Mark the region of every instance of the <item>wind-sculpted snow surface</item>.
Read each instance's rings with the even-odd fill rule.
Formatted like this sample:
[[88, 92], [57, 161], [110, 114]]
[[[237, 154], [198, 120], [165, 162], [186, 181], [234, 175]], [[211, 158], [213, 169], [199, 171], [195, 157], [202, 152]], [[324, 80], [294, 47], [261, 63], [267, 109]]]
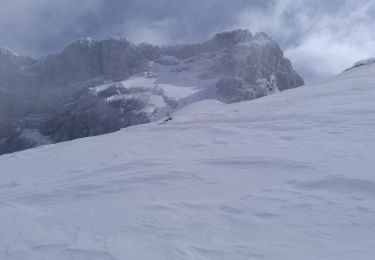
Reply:
[[283, 92], [254, 101], [228, 105], [215, 100], [205, 100], [186, 107], [162, 124], [158, 122], [123, 129], [117, 133], [46, 146], [0, 157], [0, 259], [13, 260], [36, 260], [45, 259], [68, 260], [179, 259], [240, 259], [371, 260], [375, 258], [375, 133], [375, 89], [373, 85], [375, 78], [375, 65], [370, 65], [348, 71], [326, 83]]
[[265, 34], [259, 33], [254, 35], [245, 29], [217, 34], [205, 43], [175, 45], [162, 47], [145, 44], [136, 45], [126, 40], [112, 37], [104, 40], [82, 39], [70, 45], [60, 53], [36, 60], [18, 55], [6, 49], [0, 50], [0, 122], [0, 139], [5, 140], [0, 145], [0, 154], [7, 153], [39, 145], [39, 141], [27, 137], [23, 132], [31, 130], [52, 143], [113, 132], [129, 126], [151, 122], [178, 110], [191, 103], [210, 98], [232, 103], [256, 98], [303, 85], [303, 81], [297, 74], [276, 43]]

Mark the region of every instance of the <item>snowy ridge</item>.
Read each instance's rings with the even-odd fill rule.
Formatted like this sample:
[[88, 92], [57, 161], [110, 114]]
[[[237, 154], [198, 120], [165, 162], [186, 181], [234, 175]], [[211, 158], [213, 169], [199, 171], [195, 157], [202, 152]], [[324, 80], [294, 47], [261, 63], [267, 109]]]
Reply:
[[375, 98], [375, 67], [369, 66], [346, 72], [326, 83], [287, 91], [253, 101], [228, 105], [215, 100], [205, 100], [186, 107], [175, 114], [173, 119], [162, 125], [155, 123], [127, 128], [116, 133], [47, 146], [0, 157], [0, 259], [13, 260], [67, 259], [92, 260], [153, 259], [157, 260], [194, 259], [239, 259], [368, 260], [374, 259], [375, 223], [375, 165], [373, 159], [375, 152], [375, 108], [373, 102]]
[[356, 63], [350, 68], [346, 71], [361, 67], [366, 66], [373, 66], [375, 63], [375, 58], [370, 58], [372, 59], [368, 59], [360, 61]]

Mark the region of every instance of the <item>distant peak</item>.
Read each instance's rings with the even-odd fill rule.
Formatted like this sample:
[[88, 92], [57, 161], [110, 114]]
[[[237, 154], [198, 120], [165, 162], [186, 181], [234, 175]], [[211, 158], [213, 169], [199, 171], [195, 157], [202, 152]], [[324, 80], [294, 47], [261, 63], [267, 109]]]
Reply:
[[8, 48], [0, 48], [0, 55], [14, 56], [18, 56], [17, 57], [21, 55]]
[[87, 43], [91, 43], [95, 40], [92, 38], [88, 37], [84, 37], [79, 39], [78, 38], [78, 42], [83, 44]]
[[236, 29], [238, 30], [227, 31], [216, 34], [212, 39], [212, 41], [216, 46], [221, 47], [228, 47], [236, 45], [242, 43], [246, 43], [256, 41], [269, 41], [273, 39], [265, 33], [263, 32], [259, 32], [254, 35], [248, 30], [246, 29]]
[[83, 37], [85, 38], [81, 38], [73, 42], [69, 45], [63, 49], [62, 53], [66, 52], [83, 50], [89, 50], [93, 48], [96, 44], [98, 42], [94, 39], [89, 37]]
[[360, 61], [354, 64], [354, 67], [365, 66], [375, 64], [375, 58], [370, 58], [372, 59], [368, 59]]
[[129, 44], [133, 44], [134, 43], [128, 40], [128, 39], [116, 36], [109, 36], [104, 39], [105, 42], [109, 42], [118, 43], [129, 45]]
[[249, 39], [253, 38], [253, 36], [251, 32], [249, 30], [245, 29], [235, 29], [237, 30], [226, 31], [215, 34], [214, 38], [218, 38], [231, 37], [236, 38], [234, 37], [243, 38], [249, 38]]
[[126, 39], [116, 36], [109, 36], [104, 40], [118, 41], [122, 41]]
[[347, 71], [349, 71], [353, 69], [361, 67], [368, 66], [375, 64], [375, 58], [371, 58], [371, 59], [362, 60], [355, 63], [353, 66], [346, 70]]
[[215, 35], [214, 36], [212, 40], [215, 44], [222, 47], [227, 46], [231, 46], [242, 42], [246, 42], [251, 41], [254, 37], [252, 33], [248, 30], [244, 30], [238, 29], [239, 30], [228, 31], [219, 33]]
[[86, 46], [91, 47], [95, 41], [93, 38], [87, 37], [83, 37], [85, 38], [81, 38], [76, 41], [75, 44], [77, 44]]
[[272, 40], [272, 38], [270, 36], [263, 32], [259, 32], [255, 34], [254, 38], [258, 40]]

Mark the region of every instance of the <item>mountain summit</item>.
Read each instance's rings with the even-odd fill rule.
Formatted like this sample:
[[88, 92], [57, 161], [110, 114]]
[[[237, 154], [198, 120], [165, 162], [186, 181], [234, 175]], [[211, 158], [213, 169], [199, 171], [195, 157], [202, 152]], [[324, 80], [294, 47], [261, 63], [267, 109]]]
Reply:
[[113, 132], [125, 127], [158, 120], [192, 103], [205, 99], [215, 99], [225, 103], [233, 103], [258, 98], [280, 91], [301, 86], [305, 83], [293, 69], [290, 61], [286, 59], [277, 43], [264, 33], [253, 34], [246, 30], [236, 30], [217, 34], [207, 41], [195, 44], [179, 44], [167, 46], [158, 46], [145, 43], [137, 45], [125, 39], [111, 37], [103, 40], [84, 38], [71, 44], [59, 53], [37, 60], [15, 54], [8, 50], [0, 51], [0, 154], [16, 151], [49, 143], [53, 143]]

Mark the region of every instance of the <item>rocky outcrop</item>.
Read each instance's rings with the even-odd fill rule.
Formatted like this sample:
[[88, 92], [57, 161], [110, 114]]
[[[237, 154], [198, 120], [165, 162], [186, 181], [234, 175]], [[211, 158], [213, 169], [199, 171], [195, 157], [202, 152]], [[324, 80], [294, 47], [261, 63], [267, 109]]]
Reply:
[[[262, 33], [256, 35], [249, 41], [241, 41], [230, 48], [227, 48], [215, 68], [220, 74], [225, 75], [225, 80], [221, 80], [218, 85], [218, 91], [221, 96], [223, 101], [230, 102], [235, 102], [264, 96], [274, 92], [275, 90], [271, 91], [268, 89], [275, 89], [271, 85], [273, 84], [277, 86], [277, 90], [281, 91], [303, 85], [304, 83], [301, 77], [294, 71], [290, 61], [285, 58], [282, 51], [276, 43], [266, 35]], [[231, 92], [229, 96], [221, 94]]]
[[[147, 123], [156, 118], [174, 111], [193, 102], [207, 98], [215, 98], [227, 103], [249, 100], [303, 85], [303, 81], [293, 69], [290, 61], [284, 58], [282, 51], [274, 41], [264, 33], [253, 34], [246, 30], [237, 30], [217, 34], [211, 39], [203, 43], [166, 46], [157, 46], [149, 44], [141, 44], [137, 45], [126, 40], [112, 37], [104, 40], [81, 39], [65, 48], [62, 52], [37, 60], [16, 54], [6, 49], [0, 49], [0, 154], [29, 148], [48, 142], [54, 143], [84, 137], [109, 133], [133, 125]], [[192, 94], [174, 94], [180, 85], [192, 84]], [[43, 141], [33, 140], [30, 136], [36, 136]], [[137, 78], [129, 83], [127, 79]], [[170, 85], [171, 92], [167, 92]]]
[[356, 62], [353, 66], [346, 70], [347, 71], [353, 70], [354, 69], [366, 66], [375, 65], [375, 58], [371, 58], [369, 59], [363, 60]]
[[43, 66], [45, 69], [41, 75], [43, 77], [44, 81], [50, 84], [58, 86], [65, 86], [72, 83], [85, 81], [102, 75], [103, 67], [102, 45], [101, 43], [88, 38], [82, 39], [70, 45], [59, 54], [48, 58], [44, 62]]
[[246, 30], [233, 30], [235, 31], [224, 32], [216, 34], [210, 41], [206, 43], [210, 48], [217, 49], [221, 49], [231, 47], [241, 43], [249, 42], [253, 41], [254, 37], [250, 31]]

